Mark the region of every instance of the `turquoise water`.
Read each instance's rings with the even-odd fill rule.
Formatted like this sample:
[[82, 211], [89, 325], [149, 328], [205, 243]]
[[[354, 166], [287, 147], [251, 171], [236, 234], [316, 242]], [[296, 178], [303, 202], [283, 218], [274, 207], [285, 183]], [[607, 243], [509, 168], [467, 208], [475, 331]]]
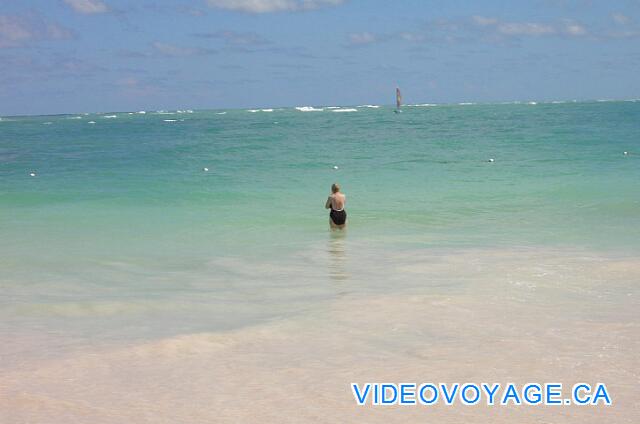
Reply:
[[[229, 325], [304, 309], [311, 300], [332, 295], [317, 283], [326, 277], [326, 265], [313, 263], [316, 253], [351, 251], [350, 277], [374, 269], [380, 258], [354, 252], [377, 252], [382, 255], [411, 249], [500, 248], [572, 248], [635, 254], [640, 250], [640, 101], [545, 104], [448, 105], [406, 108], [402, 114], [393, 114], [391, 108], [357, 108], [357, 113], [303, 112], [292, 108], [252, 113], [245, 110], [197, 111], [190, 113], [121, 113], [1, 118], [0, 127], [0, 261], [5, 305], [15, 328], [57, 326], [50, 315], [62, 316], [61, 329], [89, 323], [72, 318], [109, 315], [129, 324], [132, 314], [154, 314], [154, 323], [175, 330]], [[348, 198], [349, 230], [335, 245], [330, 236], [324, 203], [332, 182], [339, 181]], [[190, 315], [195, 310], [209, 317], [204, 323]]]

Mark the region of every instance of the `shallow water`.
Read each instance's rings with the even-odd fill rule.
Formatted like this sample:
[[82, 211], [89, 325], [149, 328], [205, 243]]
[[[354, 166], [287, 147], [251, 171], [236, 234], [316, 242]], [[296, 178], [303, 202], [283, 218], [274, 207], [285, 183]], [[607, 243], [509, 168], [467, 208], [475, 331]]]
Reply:
[[[389, 108], [359, 108], [352, 113], [306, 112], [289, 109], [250, 113], [240, 110], [166, 114], [148, 113], [3, 118], [0, 122], [0, 310], [2, 411], [11, 422], [65, 422], [88, 419], [94, 422], [248, 422], [259, 418], [264, 422], [398, 421], [435, 418], [441, 422], [479, 419], [497, 422], [557, 422], [558, 415], [576, 422], [635, 422], [640, 416], [637, 406], [640, 259], [640, 102], [598, 102], [594, 103], [484, 105], [413, 107], [396, 116]], [[352, 381], [422, 381], [472, 381], [603, 381], [614, 389], [614, 408], [450, 409], [381, 411], [357, 409], [348, 385]], [[349, 226], [345, 233], [329, 233], [324, 201], [331, 182], [340, 181], [348, 197]]]

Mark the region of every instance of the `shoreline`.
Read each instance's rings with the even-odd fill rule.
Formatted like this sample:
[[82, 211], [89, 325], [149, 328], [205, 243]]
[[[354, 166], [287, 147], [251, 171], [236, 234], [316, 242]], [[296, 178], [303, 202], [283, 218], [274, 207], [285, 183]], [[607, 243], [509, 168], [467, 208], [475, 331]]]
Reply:
[[[634, 421], [640, 414], [634, 407], [636, 354], [640, 346], [640, 319], [637, 315], [639, 290], [632, 282], [640, 280], [640, 258], [613, 258], [590, 254], [562, 256], [556, 251], [524, 255], [519, 251], [460, 252], [435, 256], [423, 251], [391, 255], [379, 267], [397, 263], [380, 281], [373, 282], [370, 274], [359, 275], [348, 256], [338, 265], [328, 249], [323, 259], [312, 266], [318, 270], [332, 263], [347, 273], [336, 276], [332, 269], [324, 280], [333, 294], [320, 301], [310, 301], [295, 314], [277, 316], [243, 327], [221, 331], [185, 332], [148, 340], [132, 339], [73, 348], [57, 357], [35, 359], [21, 358], [20, 363], [0, 368], [3, 409], [10, 412], [13, 423], [28, 419], [31, 413], [55, 413], [57, 423], [79, 418], [101, 423], [195, 421], [239, 422], [263, 417], [263, 422], [283, 422], [296, 415], [296, 422], [334, 422], [346, 419], [374, 422], [398, 422], [428, 418], [446, 422], [472, 419], [527, 423], [555, 417], [558, 412], [552, 408], [509, 407], [492, 409], [481, 406], [463, 409], [440, 406], [424, 408], [357, 409], [348, 384], [371, 381], [496, 381], [526, 383], [523, 379], [572, 383], [579, 381], [607, 383], [616, 408], [562, 407], [562, 414], [582, 422]], [[242, 276], [264, 274], [264, 265], [256, 264]], [[31, 339], [31, 349], [47, 346]], [[287, 287], [274, 287], [275, 292], [287, 291]], [[66, 318], [86, 320], [86, 315]]]

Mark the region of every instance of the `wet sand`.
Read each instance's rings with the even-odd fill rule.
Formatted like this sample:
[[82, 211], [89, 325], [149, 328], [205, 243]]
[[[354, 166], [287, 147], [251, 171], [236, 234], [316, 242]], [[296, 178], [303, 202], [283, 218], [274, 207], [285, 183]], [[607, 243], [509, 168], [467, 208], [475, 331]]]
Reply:
[[[388, 253], [377, 261], [378, 282], [359, 272], [368, 266], [363, 258], [349, 253], [347, 246], [333, 238], [315, 265], [329, 271], [327, 282], [335, 292], [329, 301], [311, 303], [298, 315], [278, 317], [256, 324], [224, 331], [196, 332], [149, 340], [115, 340], [95, 345], [73, 346], [50, 357], [29, 354], [29, 350], [46, 348], [48, 342], [63, 346], [65, 335], [33, 330], [12, 336], [0, 349], [2, 356], [14, 358], [0, 367], [0, 421], [15, 423], [59, 423], [82, 422], [104, 423], [251, 422], [276, 423], [358, 422], [525, 423], [634, 423], [640, 421], [640, 368], [639, 259], [632, 256], [614, 257], [586, 251], [503, 250], [415, 251]], [[349, 388], [351, 382], [517, 383], [562, 382], [566, 389], [577, 382], [606, 383], [614, 404], [610, 406], [465, 406], [461, 405], [358, 407]]]

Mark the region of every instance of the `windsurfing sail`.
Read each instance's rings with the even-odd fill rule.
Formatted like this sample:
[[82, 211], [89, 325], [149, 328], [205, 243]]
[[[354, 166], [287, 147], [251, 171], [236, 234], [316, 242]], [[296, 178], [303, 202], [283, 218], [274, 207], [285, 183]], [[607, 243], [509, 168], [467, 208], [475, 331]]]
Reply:
[[400, 110], [402, 102], [402, 96], [399, 88], [396, 88], [396, 110]]

